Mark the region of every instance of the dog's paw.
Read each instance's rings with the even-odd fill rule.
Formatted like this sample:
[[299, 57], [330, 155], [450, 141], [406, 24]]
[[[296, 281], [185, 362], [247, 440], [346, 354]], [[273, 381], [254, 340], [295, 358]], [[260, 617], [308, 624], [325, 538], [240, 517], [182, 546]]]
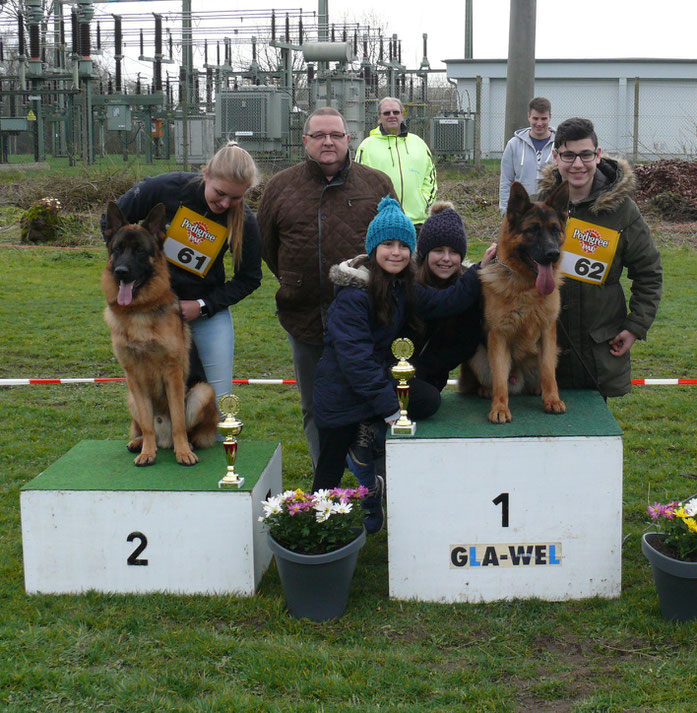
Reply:
[[128, 450], [132, 453], [140, 453], [142, 449], [142, 437], [138, 437], [131, 440], [126, 446]]
[[190, 466], [194, 465], [198, 462], [198, 458], [193, 451], [189, 450], [184, 450], [182, 451], [176, 451], [175, 455], [177, 462], [181, 465]]
[[558, 399], [548, 399], [543, 402], [545, 412], [555, 414], [562, 414], [566, 412], [566, 408], [565, 404], [562, 400]]
[[153, 465], [156, 461], [156, 452], [151, 453], [142, 451], [134, 460], [134, 464], [139, 467]]
[[512, 415], [509, 409], [504, 407], [505, 408], [492, 408], [488, 415], [488, 420], [492, 423], [496, 424], [500, 424], [507, 423], [512, 421]]

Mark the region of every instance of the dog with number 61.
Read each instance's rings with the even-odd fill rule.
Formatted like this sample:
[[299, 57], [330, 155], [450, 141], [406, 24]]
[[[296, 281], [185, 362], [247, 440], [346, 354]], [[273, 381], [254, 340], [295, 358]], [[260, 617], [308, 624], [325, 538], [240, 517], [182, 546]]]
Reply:
[[129, 224], [117, 204], [111, 201], [106, 210], [106, 228], [108, 259], [102, 275], [102, 286], [106, 299], [105, 321], [110, 328], [114, 353], [125, 370], [128, 389], [128, 404], [132, 417], [129, 450], [138, 454], [134, 461], [137, 466], [152, 465], [156, 459], [157, 448], [174, 448], [176, 459], [182, 465], [193, 465], [199, 461], [192, 449], [211, 447], [216, 442], [218, 415], [215, 392], [207, 382], [198, 382], [187, 391], [185, 385], [189, 375], [190, 329], [182, 318], [178, 300], [170, 288], [168, 265], [163, 250], [165, 205], [155, 205], [141, 225]]

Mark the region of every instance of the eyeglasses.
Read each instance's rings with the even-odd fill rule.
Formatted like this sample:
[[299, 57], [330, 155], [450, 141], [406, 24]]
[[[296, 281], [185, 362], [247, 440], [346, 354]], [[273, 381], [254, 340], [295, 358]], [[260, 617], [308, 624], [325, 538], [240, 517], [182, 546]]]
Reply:
[[570, 151], [562, 151], [557, 154], [561, 161], [565, 163], [573, 163], [578, 156], [583, 163], [591, 163], [597, 156], [597, 149], [593, 151], [588, 150], [577, 153]]
[[389, 111], [385, 111], [381, 112], [383, 116], [398, 115], [402, 113], [401, 110], [387, 110]]
[[304, 134], [313, 140], [323, 140], [327, 137], [334, 142], [339, 141], [348, 135], [346, 133], [332, 132], [330, 133], [320, 132], [309, 134]]

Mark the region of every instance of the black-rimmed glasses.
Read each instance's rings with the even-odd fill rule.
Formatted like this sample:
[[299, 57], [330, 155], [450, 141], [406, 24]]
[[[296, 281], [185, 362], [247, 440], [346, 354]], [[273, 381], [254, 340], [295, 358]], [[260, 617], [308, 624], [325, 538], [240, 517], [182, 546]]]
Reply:
[[323, 132], [317, 132], [310, 134], [304, 134], [313, 140], [324, 140], [326, 136], [332, 141], [338, 141], [346, 137], [347, 133], [333, 132], [329, 133]]
[[565, 163], [573, 163], [578, 156], [583, 163], [588, 163], [593, 161], [597, 156], [597, 149], [594, 151], [588, 150], [577, 153], [570, 151], [566, 151], [558, 152], [557, 154], [561, 161]]
[[401, 110], [388, 110], [382, 112], [381, 111], [382, 115], [386, 117], [392, 115], [396, 115], [394, 116], [401, 114]]

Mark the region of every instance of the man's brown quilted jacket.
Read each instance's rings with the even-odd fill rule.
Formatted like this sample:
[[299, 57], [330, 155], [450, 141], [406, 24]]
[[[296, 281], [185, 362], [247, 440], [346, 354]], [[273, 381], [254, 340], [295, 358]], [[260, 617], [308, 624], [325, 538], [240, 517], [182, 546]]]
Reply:
[[395, 196], [390, 178], [383, 172], [350, 162], [328, 183], [316, 161], [307, 160], [280, 172], [268, 180], [257, 214], [262, 237], [262, 257], [281, 284], [276, 294], [278, 315], [282, 326], [295, 338], [308, 343], [322, 345], [327, 313], [335, 292], [328, 274], [331, 266], [365, 252], [365, 234], [381, 199], [387, 195]]

